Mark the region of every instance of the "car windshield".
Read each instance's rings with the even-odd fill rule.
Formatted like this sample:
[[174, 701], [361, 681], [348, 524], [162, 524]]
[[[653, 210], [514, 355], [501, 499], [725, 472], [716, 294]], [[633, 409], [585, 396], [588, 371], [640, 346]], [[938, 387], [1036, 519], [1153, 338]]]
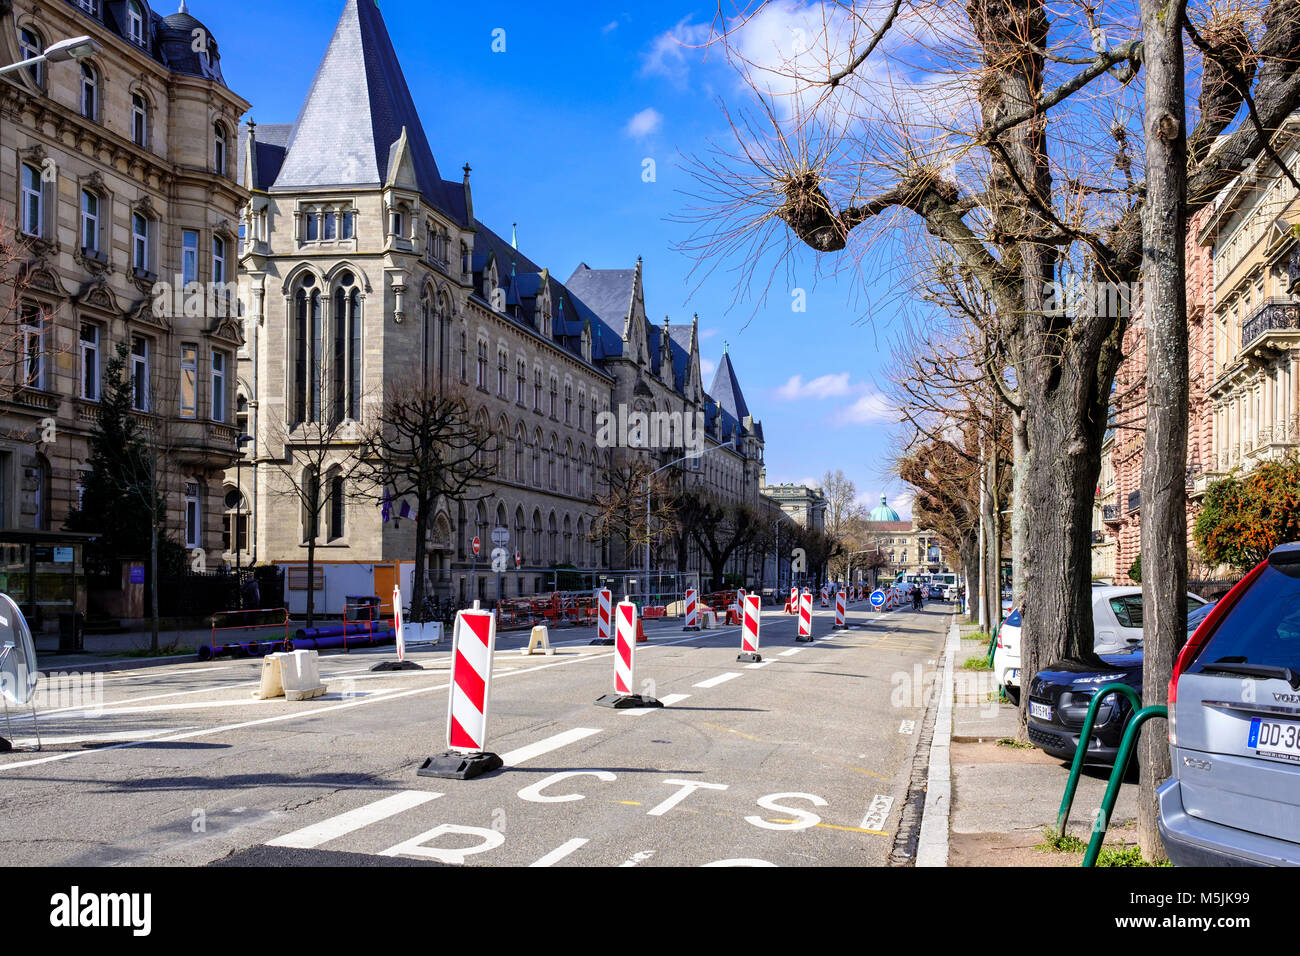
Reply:
[[1195, 671], [1212, 670], [1212, 663], [1240, 663], [1300, 669], [1300, 578], [1289, 577], [1269, 565], [1218, 625], [1193, 667]]

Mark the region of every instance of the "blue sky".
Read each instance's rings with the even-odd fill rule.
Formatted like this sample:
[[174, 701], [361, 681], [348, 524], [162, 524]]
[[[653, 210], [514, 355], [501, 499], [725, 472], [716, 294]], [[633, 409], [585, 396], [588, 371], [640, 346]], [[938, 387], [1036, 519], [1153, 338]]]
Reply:
[[[856, 482], [862, 500], [874, 504], [883, 490], [906, 513], [904, 486], [886, 473], [894, 416], [880, 390], [892, 340], [903, 333], [880, 268], [817, 280], [811, 254], [800, 254], [776, 275], [765, 302], [734, 302], [736, 261], [725, 261], [702, 285], [689, 275], [696, 261], [673, 247], [687, 239], [692, 227], [673, 219], [689, 210], [694, 184], [682, 161], [734, 140], [718, 101], [733, 107], [746, 97], [737, 73], [713, 50], [693, 49], [680, 43], [707, 36], [714, 7], [666, 4], [640, 9], [598, 4], [430, 4], [413, 0], [381, 0], [380, 6], [444, 178], [458, 178], [465, 162], [471, 163], [476, 215], [506, 237], [517, 221], [520, 249], [563, 279], [582, 261], [593, 267], [626, 268], [644, 257], [648, 316], [656, 323], [700, 317], [706, 366], [717, 363], [727, 342], [749, 406], [765, 427], [768, 481], [801, 481], [840, 467]], [[254, 104], [250, 115], [260, 124], [294, 120], [343, 6], [342, 0], [286, 0], [253, 6], [193, 0], [189, 11], [206, 23], [221, 45], [223, 70], [229, 86]], [[806, 312], [791, 309], [796, 287], [806, 293]], [[504, 30], [505, 53], [492, 50], [496, 30]], [[647, 158], [655, 163], [655, 182], [642, 181]], [[788, 32], [777, 4], [771, 30]]]

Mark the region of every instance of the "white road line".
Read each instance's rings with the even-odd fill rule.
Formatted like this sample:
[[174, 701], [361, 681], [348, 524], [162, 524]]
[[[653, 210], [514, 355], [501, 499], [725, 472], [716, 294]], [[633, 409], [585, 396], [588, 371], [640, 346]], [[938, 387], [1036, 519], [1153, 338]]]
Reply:
[[641, 851], [636, 853], [629, 859], [617, 866], [621, 867], [636, 867], [641, 863], [651, 858], [654, 854], [653, 850]]
[[786, 657], [793, 656], [802, 652], [806, 648], [800, 647], [796, 647], [785, 650], [777, 656]]
[[600, 729], [584, 728], [575, 728], [511, 751], [500, 757], [506, 766], [515, 766], [578, 741], [599, 733]]
[[[665, 707], [669, 707], [684, 700], [692, 696], [688, 694], [669, 694], [659, 700]], [[642, 708], [630, 708], [619, 712], [625, 716], [639, 716], [663, 709], [662, 708], [648, 707]]]
[[409, 790], [400, 792], [292, 832], [269, 842], [269, 846], [303, 849], [313, 849], [337, 838], [440, 797], [441, 793]]
[[700, 682], [692, 686], [706, 689], [714, 687], [740, 676], [740, 674], [735, 672], [727, 672]]
[[563, 859], [590, 841], [586, 838], [573, 838], [551, 851], [535, 862], [531, 864], [529, 868], [544, 867], [549, 867]]
[[[47, 746], [108, 741], [146, 740], [151, 737], [173, 732], [173, 728], [163, 729], [129, 730], [119, 732], [57, 737], [41, 736], [41, 742], [43, 746]], [[24, 746], [34, 746], [36, 742], [35, 735], [28, 740], [17, 740], [13, 743]]]
[[[448, 689], [449, 682], [435, 685], [353, 699], [341, 703], [209, 728], [192, 731], [154, 739], [149, 742], [173, 742], [210, 736], [251, 727], [312, 717], [320, 714], [372, 704], [392, 701], [408, 697]], [[11, 770], [65, 760], [89, 754], [102, 754], [109, 751], [136, 747], [146, 742], [126, 742], [96, 749], [76, 751], [20, 761], [0, 763], [0, 774]], [[562, 660], [497, 675], [501, 677], [530, 673], [551, 668], [589, 662], [613, 657], [613, 651], [600, 654], [576, 656]], [[647, 650], [688, 642], [697, 639], [693, 636], [656, 645], [650, 645]]]
[[764, 660], [746, 665], [746, 669], [756, 669], [765, 667], [774, 662], [773, 659], [769, 658]]
[[873, 798], [867, 812], [862, 821], [860, 828], [866, 830], [882, 831], [885, 827], [894, 802], [894, 797], [881, 794], [877, 794]]

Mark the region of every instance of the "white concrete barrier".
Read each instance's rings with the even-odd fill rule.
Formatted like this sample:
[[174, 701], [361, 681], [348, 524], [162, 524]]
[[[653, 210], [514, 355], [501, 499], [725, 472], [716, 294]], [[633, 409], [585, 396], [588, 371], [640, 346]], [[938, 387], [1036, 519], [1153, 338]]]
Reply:
[[274, 653], [263, 657], [259, 688], [251, 693], [254, 699], [271, 699], [283, 696], [284, 692], [280, 659], [283, 655], [279, 653]]
[[716, 629], [717, 625], [717, 615], [716, 611], [707, 609], [701, 609], [700, 614], [700, 624], [703, 629]]

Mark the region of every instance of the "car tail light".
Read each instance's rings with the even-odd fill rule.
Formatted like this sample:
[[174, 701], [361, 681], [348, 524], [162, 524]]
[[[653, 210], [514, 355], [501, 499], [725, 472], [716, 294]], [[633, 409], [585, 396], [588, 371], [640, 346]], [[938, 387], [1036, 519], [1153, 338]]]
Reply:
[[1172, 746], [1177, 744], [1175, 717], [1175, 706], [1177, 699], [1177, 685], [1179, 678], [1191, 665], [1199, 655], [1221, 622], [1269, 564], [1266, 560], [1255, 567], [1220, 600], [1201, 623], [1179, 653], [1172, 672], [1167, 695], [1169, 741]]
[[1004, 645], [1003, 643], [1001, 631], [999, 630], [996, 641], [996, 647], [999, 649], [1003, 649]]

